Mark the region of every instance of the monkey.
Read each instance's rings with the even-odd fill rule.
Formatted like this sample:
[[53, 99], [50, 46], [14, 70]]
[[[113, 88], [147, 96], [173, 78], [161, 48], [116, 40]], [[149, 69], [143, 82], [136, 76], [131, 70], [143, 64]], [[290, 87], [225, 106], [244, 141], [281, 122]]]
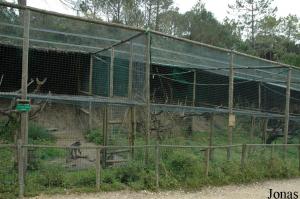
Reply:
[[[82, 152], [81, 152], [80, 148], [69, 148], [68, 151], [68, 156], [66, 160], [67, 163], [80, 157], [81, 157]], [[79, 147], [81, 146], [81, 142], [79, 140], [75, 142], [70, 145], [72, 147]]]
[[[71, 159], [77, 159], [82, 153], [80, 149], [81, 148], [71, 148], [70, 151]], [[69, 146], [73, 147], [79, 147], [81, 146], [81, 142], [79, 141], [77, 141], [75, 142]]]

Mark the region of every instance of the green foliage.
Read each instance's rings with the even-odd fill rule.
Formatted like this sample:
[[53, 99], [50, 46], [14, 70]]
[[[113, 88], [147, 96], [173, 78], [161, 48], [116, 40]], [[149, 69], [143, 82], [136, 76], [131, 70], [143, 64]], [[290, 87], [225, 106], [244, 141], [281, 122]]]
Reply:
[[72, 188], [77, 187], [90, 186], [94, 186], [95, 184], [95, 178], [96, 174], [94, 168], [93, 170], [89, 170], [79, 171], [68, 172], [65, 174], [63, 179], [64, 181], [63, 183], [65, 187]]
[[0, 120], [0, 140], [2, 140], [6, 142], [13, 142], [14, 136], [16, 132], [19, 127], [19, 122], [18, 124], [17, 120]]
[[43, 168], [40, 173], [40, 177], [38, 178], [38, 182], [39, 184], [49, 188], [50, 187], [62, 187], [64, 183], [64, 169], [61, 167], [57, 166], [53, 166], [51, 167]]
[[93, 143], [98, 144], [98, 145], [103, 144], [103, 140], [102, 131], [100, 129], [96, 128], [97, 129], [93, 129], [89, 130], [85, 136], [86, 140]]
[[13, 150], [6, 148], [2, 149], [1, 147], [0, 152], [0, 199], [13, 198], [17, 196], [18, 187], [17, 184], [17, 174], [14, 159]]
[[45, 128], [38, 124], [33, 122], [30, 122], [28, 130], [29, 143], [36, 143], [45, 142], [49, 142], [53, 143], [55, 141], [55, 137], [48, 132]]

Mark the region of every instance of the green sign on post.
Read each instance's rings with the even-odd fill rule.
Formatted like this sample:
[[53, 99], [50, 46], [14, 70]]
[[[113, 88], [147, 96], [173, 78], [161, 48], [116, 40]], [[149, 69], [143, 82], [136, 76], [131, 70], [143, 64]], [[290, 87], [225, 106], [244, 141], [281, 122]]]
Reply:
[[30, 100], [17, 100], [17, 103], [16, 110], [20, 112], [29, 112], [31, 109]]

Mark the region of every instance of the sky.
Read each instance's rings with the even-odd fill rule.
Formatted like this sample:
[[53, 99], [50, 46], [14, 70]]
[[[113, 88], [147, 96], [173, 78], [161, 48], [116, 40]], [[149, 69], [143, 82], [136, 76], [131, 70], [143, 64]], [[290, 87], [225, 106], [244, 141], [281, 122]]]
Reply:
[[[205, 4], [206, 9], [212, 12], [216, 18], [220, 21], [224, 21], [223, 20], [227, 14], [228, 6], [228, 4], [232, 4], [235, 0], [202, 0]], [[27, 0], [29, 6], [35, 7], [48, 10], [69, 14], [75, 14], [73, 10], [68, 9], [63, 5], [61, 4], [59, 0]], [[274, 0], [274, 6], [275, 4], [278, 8], [278, 16], [282, 16], [280, 17], [286, 16], [289, 14], [296, 14], [299, 18], [300, 16], [300, 0]], [[196, 4], [197, 0], [174, 0], [175, 4], [175, 6], [179, 7], [181, 13], [183, 13], [189, 10]]]
[[[214, 15], [219, 21], [223, 21], [223, 20], [227, 14], [228, 6], [228, 4], [232, 4], [236, 1], [234, 0], [202, 0], [203, 4], [204, 3], [207, 10], [211, 11]], [[278, 7], [278, 16], [283, 17], [288, 15], [289, 14], [294, 14], [300, 17], [300, 0], [274, 0], [274, 5]], [[175, 5], [180, 8], [180, 12], [184, 13], [185, 12], [189, 10], [195, 5], [198, 0], [175, 0]]]

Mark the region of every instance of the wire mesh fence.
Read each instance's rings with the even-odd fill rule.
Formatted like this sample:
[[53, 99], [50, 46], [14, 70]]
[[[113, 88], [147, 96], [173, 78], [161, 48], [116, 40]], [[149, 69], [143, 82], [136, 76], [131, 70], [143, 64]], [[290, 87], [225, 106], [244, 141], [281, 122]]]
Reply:
[[[21, 98], [32, 107], [28, 115], [28, 142], [24, 159], [26, 175], [25, 184], [27, 193], [36, 187], [40, 190], [51, 188], [83, 188], [87, 185], [101, 185], [103, 189], [122, 184], [127, 186], [148, 188], [175, 186], [209, 183], [208, 177], [214, 179], [223, 178], [230, 182], [230, 175], [240, 175], [240, 164], [249, 172], [257, 162], [261, 163], [268, 158], [273, 162], [275, 157], [281, 160], [286, 152], [292, 161], [292, 171], [296, 168], [297, 150], [289, 148], [281, 150], [277, 147], [251, 145], [247, 146], [240, 144], [296, 144], [296, 139], [299, 134], [299, 88], [300, 71], [294, 67], [254, 57], [237, 52], [170, 36], [161, 33], [94, 21], [30, 8], [19, 7], [11, 4], [0, 3], [0, 126], [0, 142], [16, 144], [23, 135], [19, 132], [23, 112], [17, 109]], [[3, 165], [0, 172], [14, 170], [13, 175], [3, 177], [3, 187], [16, 185], [16, 162], [3, 156]], [[29, 39], [25, 33], [26, 17], [29, 12]], [[24, 52], [28, 50], [28, 72], [21, 71], [26, 68]], [[14, 150], [3, 149], [5, 154], [15, 158]], [[28, 49], [24, 44], [29, 41]], [[195, 169], [196, 175], [191, 174]]]
[[18, 192], [18, 184], [17, 159], [17, 151], [13, 146], [7, 145], [4, 145], [0, 146], [0, 194], [1, 198], [9, 198], [10, 194], [12, 193], [17, 194]]
[[[26, 173], [19, 173], [17, 167], [17, 161], [7, 154], [10, 153], [17, 154], [16, 146], [8, 146], [1, 145], [1, 179], [0, 183], [1, 187], [0, 192], [2, 197], [6, 194], [13, 194], [18, 195], [18, 184], [21, 174], [25, 178], [24, 185], [25, 195], [30, 195], [48, 190], [59, 189], [75, 190], [86, 189], [94, 190], [98, 189], [105, 190], [109, 190], [113, 187], [118, 189], [126, 187], [130, 187], [134, 189], [146, 189], [185, 187], [197, 187], [215, 181], [222, 185], [233, 181], [246, 182], [254, 179], [255, 176], [262, 179], [267, 178], [281, 178], [287, 176], [294, 176], [300, 171], [299, 148], [299, 144], [281, 145], [246, 144], [242, 145], [220, 146], [164, 145], [144, 145], [131, 147], [125, 146], [116, 146], [98, 147], [94, 146], [84, 147], [71, 147], [44, 145], [23, 145], [23, 150], [27, 148], [28, 154], [28, 163]], [[233, 147], [233, 152], [231, 162], [226, 159], [226, 147]], [[128, 157], [123, 151], [134, 150], [132, 156]], [[110, 158], [105, 163], [103, 156], [105, 150]], [[288, 148], [288, 156], [284, 156], [284, 147]], [[149, 153], [146, 160], [146, 152]]]

